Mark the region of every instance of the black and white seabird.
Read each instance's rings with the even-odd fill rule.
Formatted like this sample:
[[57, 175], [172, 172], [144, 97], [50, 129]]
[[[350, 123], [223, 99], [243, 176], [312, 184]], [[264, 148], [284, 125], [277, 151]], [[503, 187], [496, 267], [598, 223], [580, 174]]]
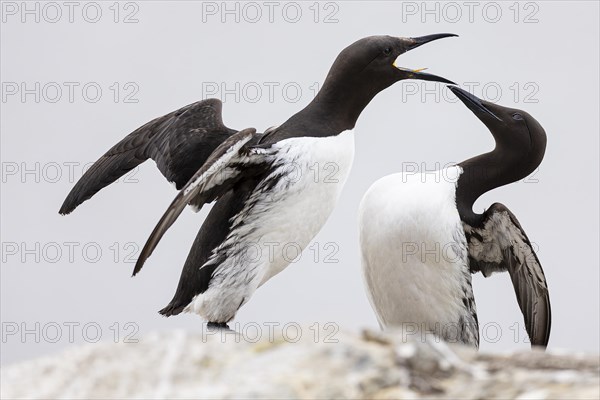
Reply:
[[[335, 60], [321, 89], [313, 101], [282, 124], [259, 135], [254, 129], [233, 130], [222, 123], [220, 100], [212, 99], [197, 102], [149, 122], [131, 133], [99, 159], [75, 185], [60, 210], [60, 214], [67, 214], [104, 187], [149, 158], [154, 160], [162, 174], [180, 190], [149, 238], [139, 257], [133, 273], [138, 273], [160, 239], [188, 204], [198, 209], [205, 204], [217, 200], [199, 231], [185, 263], [176, 292], [171, 302], [159, 312], [167, 317], [188, 311], [199, 314], [213, 326], [225, 326], [259, 286], [284, 269], [290, 262], [280, 248], [289, 243], [304, 249], [325, 223], [337, 201], [352, 164], [354, 152], [353, 128], [362, 111], [376, 94], [400, 80], [415, 79], [452, 83], [444, 78], [399, 66], [399, 55], [431, 41], [456, 35], [436, 34], [417, 38], [374, 36], [359, 40], [342, 51]], [[316, 179], [310, 168], [332, 162], [337, 172], [336, 176]], [[272, 255], [273, 244], [279, 245]]]
[[471, 283], [471, 273], [482, 272], [487, 278], [494, 272], [509, 272], [532, 345], [546, 347], [550, 335], [551, 315], [548, 289], [542, 268], [528, 238], [514, 214], [504, 205], [495, 203], [481, 215], [472, 211], [473, 204], [483, 193], [526, 177], [542, 162], [546, 146], [546, 134], [541, 125], [525, 111], [503, 107], [480, 99], [457, 87], [449, 87], [457, 96], [492, 132], [496, 145], [493, 151], [472, 158], [433, 174], [429, 171], [423, 174], [391, 174], [375, 182], [362, 199], [359, 215], [363, 273], [370, 302], [383, 329], [401, 328], [432, 333], [448, 342], [461, 342], [475, 347], [479, 346], [478, 322]]

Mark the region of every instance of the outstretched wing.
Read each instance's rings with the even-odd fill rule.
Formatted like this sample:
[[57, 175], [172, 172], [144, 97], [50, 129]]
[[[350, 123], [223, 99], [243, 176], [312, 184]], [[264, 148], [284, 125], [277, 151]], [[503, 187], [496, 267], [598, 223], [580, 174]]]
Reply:
[[245, 129], [231, 136], [217, 148], [177, 195], [154, 229], [141, 252], [134, 269], [133, 276], [138, 273], [164, 234], [179, 216], [186, 205], [191, 204], [198, 208], [205, 204], [210, 202], [221, 196], [232, 188], [242, 177], [241, 172], [252, 173], [252, 157], [248, 156], [255, 150], [242, 147], [254, 137], [256, 133], [255, 129]]
[[162, 174], [179, 189], [185, 185], [193, 175], [204, 163], [212, 152], [224, 141], [237, 131], [223, 125], [221, 113], [223, 103], [216, 99], [207, 99], [189, 105], [147, 123], [134, 131], [114, 146], [91, 166], [73, 188], [65, 200], [59, 212], [64, 215], [69, 213], [100, 190], [149, 158], [154, 160]]
[[463, 222], [469, 250], [470, 267], [472, 274], [481, 271], [486, 278], [494, 272], [508, 271], [510, 275], [521, 311], [524, 317], [526, 329], [530, 338], [531, 344], [546, 347], [549, 339], [551, 324], [551, 309], [548, 288], [542, 267], [537, 257], [528, 238], [514, 214], [505, 206], [499, 203], [494, 203], [484, 214], [482, 227], [472, 227]]

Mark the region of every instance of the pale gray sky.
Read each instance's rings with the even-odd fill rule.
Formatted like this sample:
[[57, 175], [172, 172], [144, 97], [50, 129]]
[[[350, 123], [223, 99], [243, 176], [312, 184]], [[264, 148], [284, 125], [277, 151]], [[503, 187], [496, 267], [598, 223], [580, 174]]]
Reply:
[[[224, 99], [224, 121], [229, 127], [266, 129], [287, 119], [309, 101], [340, 50], [357, 39], [376, 34], [415, 36], [443, 32], [459, 33], [460, 38], [443, 39], [405, 55], [406, 67], [429, 67], [431, 72], [470, 86], [475, 95], [530, 112], [547, 130], [548, 144], [545, 160], [533, 177], [486, 194], [475, 205], [480, 210], [499, 200], [515, 212], [535, 246], [547, 276], [553, 308], [553, 324], [549, 347], [598, 352], [599, 325], [598, 192], [599, 178], [599, 35], [597, 2], [475, 2], [471, 10], [461, 2], [451, 4], [413, 2], [314, 2], [227, 3], [229, 14], [219, 2], [112, 2], [75, 2], [73, 6], [28, 2], [2, 2], [1, 53], [2, 261], [1, 276], [2, 364], [59, 351], [71, 344], [92, 341], [100, 327], [99, 340], [123, 339], [129, 332], [139, 339], [148, 331], [174, 329], [201, 330], [201, 318], [189, 314], [167, 319], [157, 313], [173, 296], [187, 252], [209, 207], [196, 215], [187, 209], [166, 235], [140, 275], [130, 279], [135, 257], [176, 192], [149, 161], [133, 174], [105, 189], [66, 218], [58, 215], [57, 211], [85, 164], [94, 160], [140, 124], [201, 98], [215, 97]], [[356, 218], [359, 201], [371, 183], [382, 176], [408, 168], [435, 169], [489, 150], [494, 141], [484, 126], [441, 85], [414, 81], [396, 85], [379, 94], [363, 113], [356, 127], [357, 148], [354, 167], [337, 209], [301, 259], [261, 288], [237, 316], [240, 325], [295, 322], [306, 326], [331, 322], [343, 329], [378, 327], [362, 287]], [[521, 315], [507, 274], [485, 279], [478, 275], [473, 282], [485, 351], [527, 349]]]

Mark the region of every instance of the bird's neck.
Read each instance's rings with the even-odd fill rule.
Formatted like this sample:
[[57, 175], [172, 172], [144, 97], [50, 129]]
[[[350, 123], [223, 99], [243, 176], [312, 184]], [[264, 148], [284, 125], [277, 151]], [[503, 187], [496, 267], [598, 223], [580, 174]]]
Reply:
[[464, 161], [459, 164], [463, 171], [458, 180], [456, 192], [456, 201], [461, 220], [468, 223], [473, 226], [479, 225], [483, 218], [483, 214], [478, 214], [473, 211], [473, 205], [478, 198], [485, 193], [501, 186], [512, 183], [526, 176], [523, 166], [518, 155], [508, 147], [497, 145], [493, 151], [483, 154]]
[[359, 117], [363, 110], [381, 89], [376, 87], [376, 83], [365, 83], [358, 79], [353, 81], [347, 80], [327, 79], [323, 86], [312, 101], [302, 110], [295, 115], [291, 120], [298, 120], [309, 121], [317, 126], [313, 127], [319, 131], [321, 135], [334, 135], [354, 128]]

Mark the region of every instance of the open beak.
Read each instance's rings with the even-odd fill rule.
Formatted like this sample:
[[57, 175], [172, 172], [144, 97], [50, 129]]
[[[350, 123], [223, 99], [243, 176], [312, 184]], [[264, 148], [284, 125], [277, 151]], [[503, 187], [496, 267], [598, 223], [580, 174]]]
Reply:
[[500, 118], [489, 109], [483, 103], [480, 99], [468, 92], [456, 86], [447, 86], [468, 108], [477, 115], [482, 113], [490, 115], [499, 121], [503, 120]]
[[412, 44], [408, 47], [406, 51], [412, 50], [424, 44], [440, 39], [448, 37], [459, 37], [455, 34], [445, 33], [435, 34], [414, 38], [410, 38], [408, 39]]
[[[427, 69], [427, 68], [412, 69], [401, 67], [399, 63], [401, 55], [396, 58], [393, 64], [393, 66], [406, 74], [406, 79], [415, 79], [429, 81], [435, 81], [454, 85], [455, 83], [444, 78], [432, 74], [421, 72]], [[440, 34], [435, 34], [414, 38], [404, 39], [409, 41], [405, 52], [412, 50], [422, 45], [442, 38], [451, 37], [457, 37], [458, 35], [447, 33]]]

